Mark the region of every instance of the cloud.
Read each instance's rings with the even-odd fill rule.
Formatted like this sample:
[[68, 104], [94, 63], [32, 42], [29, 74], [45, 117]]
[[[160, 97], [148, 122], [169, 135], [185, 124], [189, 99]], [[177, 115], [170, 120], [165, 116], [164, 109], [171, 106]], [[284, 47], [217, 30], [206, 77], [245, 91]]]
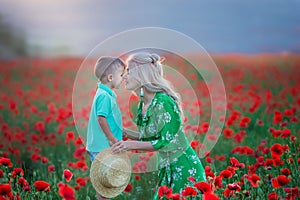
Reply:
[[25, 30], [31, 42], [40, 44], [46, 48], [51, 48], [55, 45], [67, 46], [80, 54], [85, 54], [98, 43], [115, 34], [129, 29], [150, 26], [164, 27], [179, 31], [195, 39], [207, 49], [214, 52], [254, 52], [261, 51], [261, 46], [266, 46], [270, 47], [277, 46], [273, 49], [280, 50], [280, 44], [283, 49], [291, 49], [295, 48], [289, 45], [298, 41], [299, 25], [297, 21], [300, 17], [300, 15], [297, 9], [300, 5], [299, 1], [284, 2], [280, 0], [273, 0], [272, 2], [255, 0], [251, 1], [247, 1], [229, 0], [225, 2], [216, 0], [204, 1], [196, 1], [188, 2], [169, 0], [160, 1], [156, 0], [149, 1], [131, 0], [124, 0], [116, 2], [112, 2], [108, 0], [92, 0], [88, 1], [80, 0], [48, 0], [44, 1], [32, 0], [2, 0], [1, 11], [11, 21]]

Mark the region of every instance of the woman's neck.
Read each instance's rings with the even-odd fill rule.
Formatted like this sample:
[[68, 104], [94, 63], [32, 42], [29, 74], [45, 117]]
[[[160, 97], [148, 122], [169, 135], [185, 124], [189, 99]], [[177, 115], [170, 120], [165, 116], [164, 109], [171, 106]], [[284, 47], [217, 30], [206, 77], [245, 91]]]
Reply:
[[145, 105], [146, 105], [150, 104], [155, 95], [155, 93], [154, 92], [150, 92], [144, 88], [144, 97], [142, 97], [142, 99]]

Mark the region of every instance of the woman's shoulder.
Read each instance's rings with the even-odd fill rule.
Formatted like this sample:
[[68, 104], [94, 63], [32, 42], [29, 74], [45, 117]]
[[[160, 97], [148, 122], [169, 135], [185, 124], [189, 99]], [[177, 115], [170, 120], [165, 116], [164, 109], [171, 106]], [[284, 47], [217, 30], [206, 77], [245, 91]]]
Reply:
[[175, 104], [175, 102], [172, 97], [171, 97], [167, 94], [163, 92], [157, 92], [155, 96], [156, 100], [156, 104], [160, 103], [161, 104], [165, 105], [165, 106], [169, 105], [174, 106]]
[[168, 101], [172, 100], [170, 101], [174, 101], [172, 97], [167, 94], [163, 92], [157, 92], [156, 95], [156, 97], [162, 100]]

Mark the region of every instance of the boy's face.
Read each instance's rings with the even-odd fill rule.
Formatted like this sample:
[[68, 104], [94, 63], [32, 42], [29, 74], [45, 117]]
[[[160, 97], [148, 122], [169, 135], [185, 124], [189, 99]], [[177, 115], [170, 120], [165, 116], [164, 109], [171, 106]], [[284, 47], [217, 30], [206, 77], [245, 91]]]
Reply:
[[123, 81], [124, 67], [120, 65], [119, 64], [116, 70], [112, 75], [112, 79], [111, 84], [112, 82], [112, 88], [114, 88], [118, 89], [122, 82]]

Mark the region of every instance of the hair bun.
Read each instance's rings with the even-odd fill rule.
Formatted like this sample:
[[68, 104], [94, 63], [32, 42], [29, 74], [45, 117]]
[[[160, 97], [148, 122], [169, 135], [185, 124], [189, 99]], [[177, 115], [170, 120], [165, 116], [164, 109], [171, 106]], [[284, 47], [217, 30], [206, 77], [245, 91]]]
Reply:
[[156, 54], [151, 54], [150, 57], [152, 61], [153, 65], [154, 64], [158, 61], [160, 60], [160, 56]]
[[152, 61], [153, 64], [156, 64], [158, 61], [161, 65], [162, 61], [163, 63], [165, 59], [164, 57], [160, 57], [160, 56], [154, 53], [150, 55], [150, 57]]

